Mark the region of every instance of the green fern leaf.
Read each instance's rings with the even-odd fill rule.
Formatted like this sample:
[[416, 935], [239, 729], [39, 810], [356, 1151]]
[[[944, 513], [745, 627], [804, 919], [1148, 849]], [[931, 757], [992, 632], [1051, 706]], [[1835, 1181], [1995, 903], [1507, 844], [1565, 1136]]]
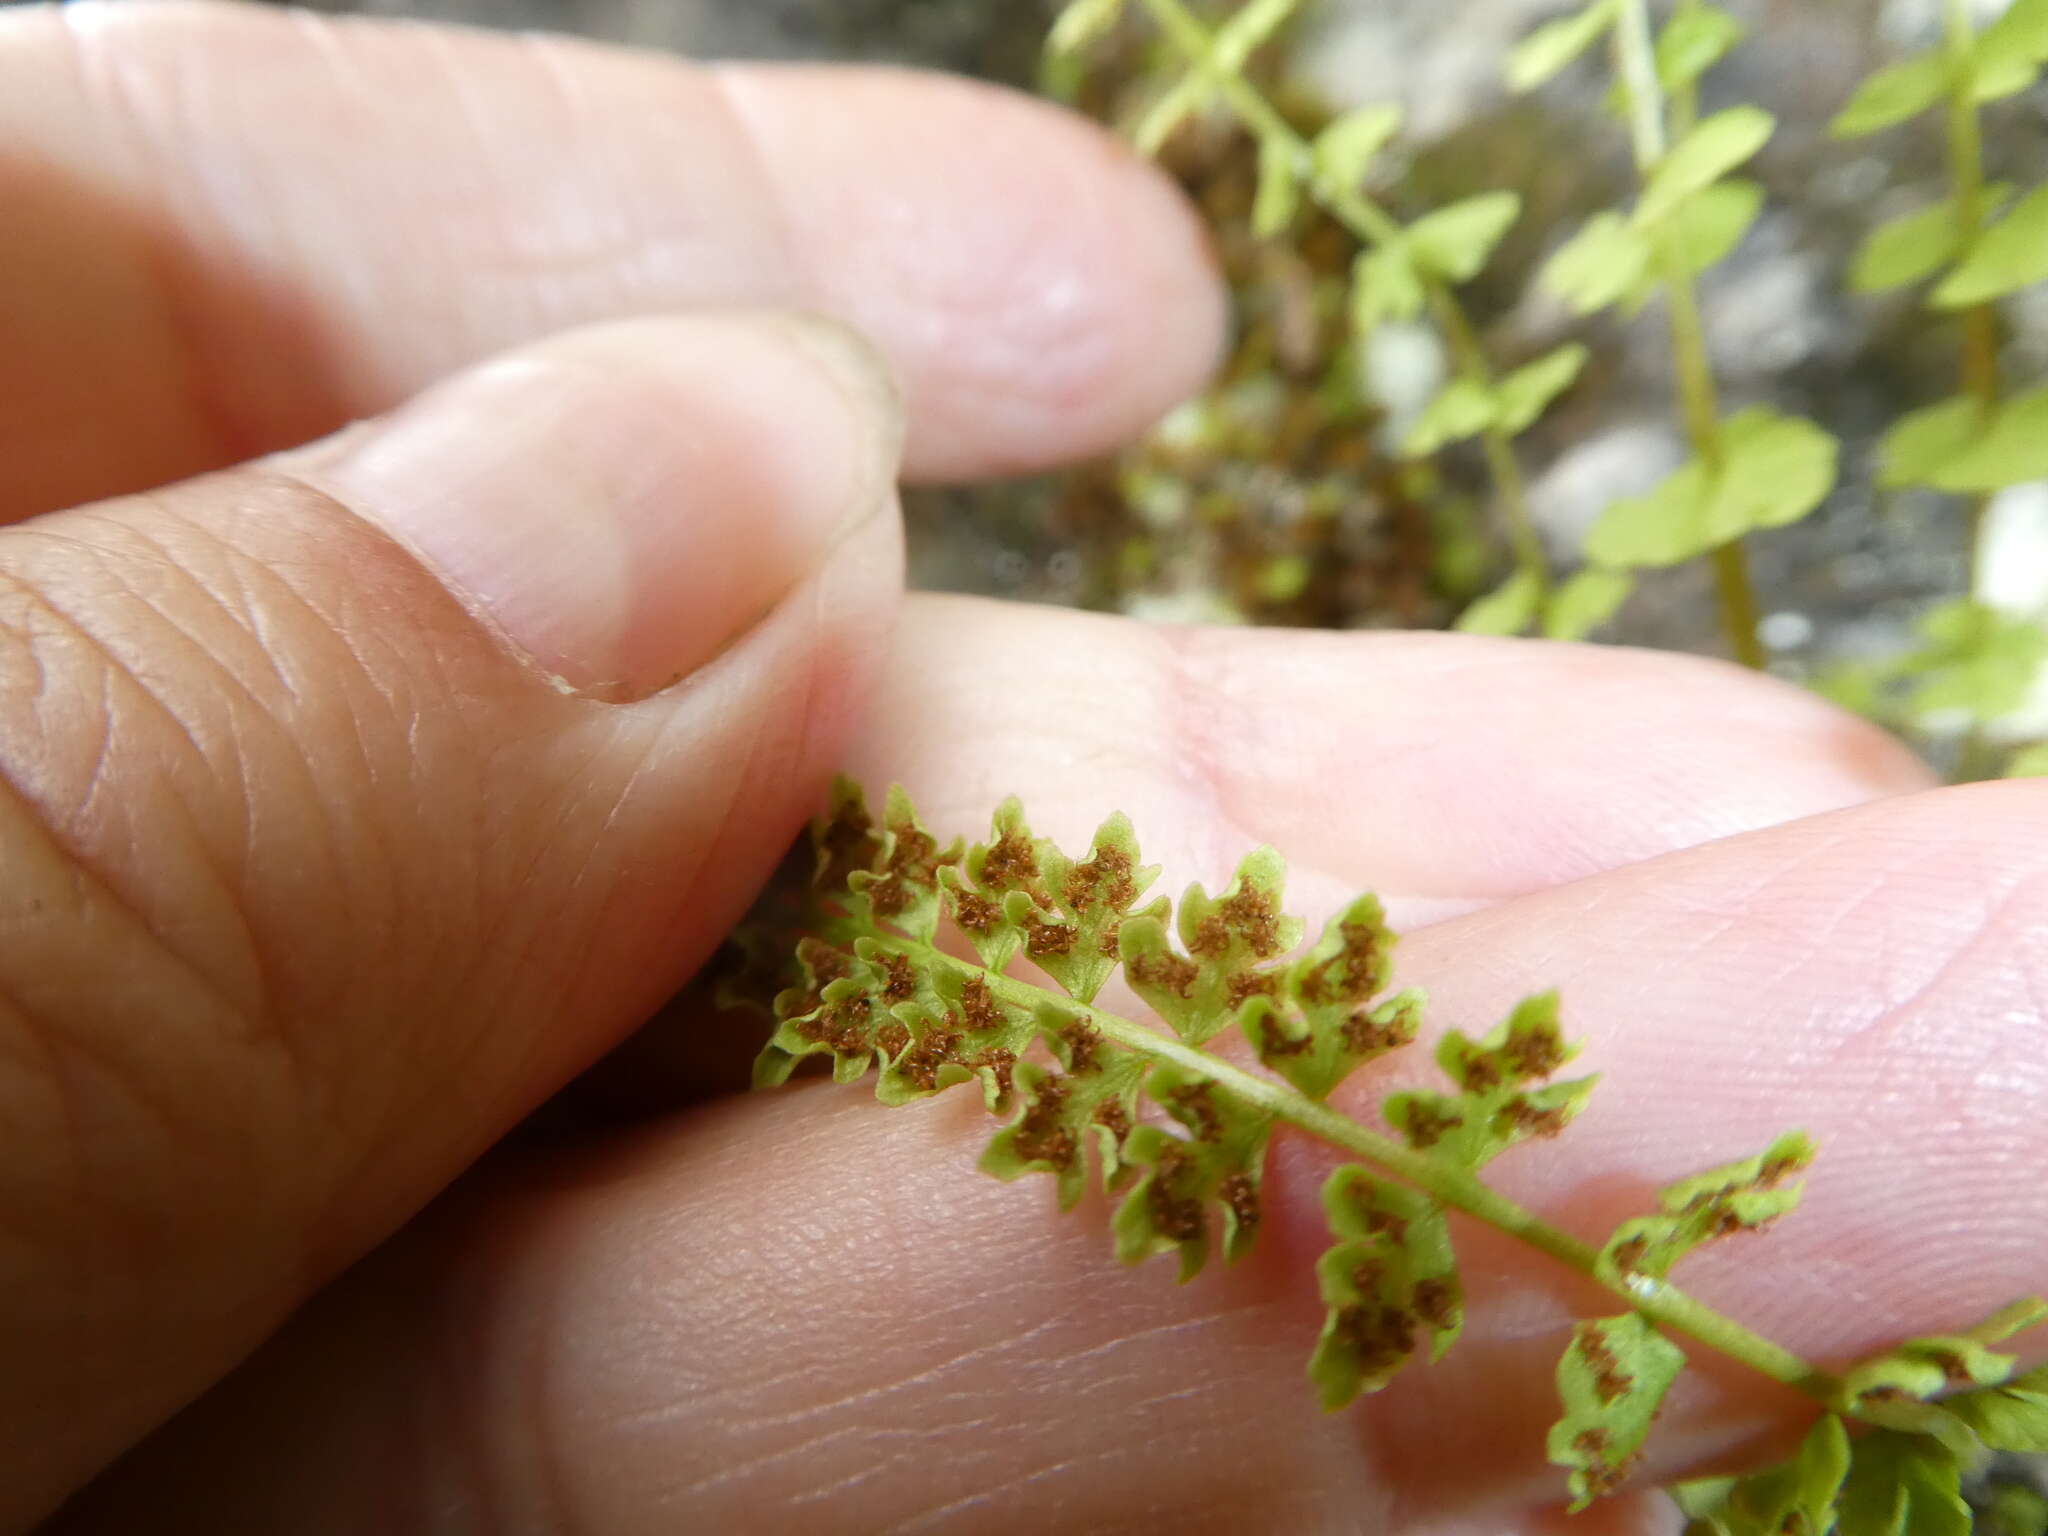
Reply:
[[1318, 1280], [1328, 1314], [1308, 1370], [1326, 1410], [1333, 1411], [1388, 1384], [1411, 1356], [1419, 1339], [1429, 1340], [1432, 1359], [1441, 1359], [1456, 1341], [1463, 1323], [1463, 1296], [1443, 1208], [1425, 1195], [1378, 1179], [1359, 1165], [1336, 1169], [1323, 1186], [1322, 1203], [1336, 1242], [1318, 1262]]
[[1919, 628], [1924, 647], [1900, 662], [1900, 675], [1911, 682], [1911, 707], [1922, 717], [1955, 711], [1974, 721], [1989, 723], [2010, 714], [2025, 704], [2048, 658], [2048, 628], [1979, 602], [1965, 599], [1940, 605], [1922, 618]]
[[[1677, 229], [1678, 270], [1696, 277], [1721, 263], [1737, 249], [1762, 214], [1767, 194], [1761, 183], [1735, 176], [1712, 184], [1686, 200], [1666, 221]], [[1631, 318], [1640, 313], [1664, 287], [1664, 273], [1648, 272], [1622, 297], [1623, 312]]]
[[1374, 1009], [1368, 1005], [1387, 985], [1394, 939], [1377, 898], [1366, 895], [1330, 921], [1321, 939], [1288, 967], [1274, 992], [1253, 996], [1240, 1015], [1240, 1027], [1266, 1065], [1312, 1099], [1322, 1100], [1357, 1066], [1412, 1042], [1419, 1028], [1421, 997], [1405, 992]]
[[807, 935], [797, 947], [800, 984], [777, 995], [773, 1008], [780, 1025], [754, 1065], [754, 1085], [758, 1088], [777, 1086], [788, 1080], [802, 1059], [816, 1055], [833, 1056], [835, 1076], [841, 1083], [855, 1080], [867, 1070], [875, 1055], [875, 1032], [884, 1021], [874, 1005], [881, 978], [852, 952]]
[[1350, 195], [1365, 183], [1374, 161], [1399, 132], [1404, 116], [1401, 107], [1379, 103], [1353, 110], [1339, 117], [1314, 140], [1313, 151], [1317, 187], [1339, 195]]
[[1593, 46], [1613, 26], [1617, 7], [1612, 0], [1600, 0], [1571, 16], [1545, 24], [1518, 45], [1511, 56], [1506, 76], [1511, 89], [1519, 92], [1534, 89], [1557, 75]]
[[2013, 0], [2012, 4], [1977, 40], [1976, 61], [1980, 69], [2001, 64], [2007, 67], [2036, 67], [2048, 61], [2048, 0]]
[[1566, 641], [1581, 641], [1613, 617], [1633, 593], [1636, 579], [1628, 572], [1593, 566], [1576, 573], [1553, 594], [1544, 614], [1544, 632], [1547, 638]]
[[1991, 1389], [1965, 1393], [1947, 1400], [1943, 1406], [1968, 1426], [1987, 1449], [2022, 1454], [2048, 1454], [2048, 1367], [2042, 1367]]
[[1978, 239], [1952, 275], [1935, 291], [1932, 302], [1942, 308], [1962, 308], [1998, 299], [2048, 279], [2048, 186], [2027, 195]]
[[[1051, 840], [1034, 838], [1015, 799], [1010, 799], [996, 813], [990, 842], [967, 849], [964, 868], [941, 871], [948, 915], [968, 937], [987, 968], [1001, 972], [1021, 949], [1071, 996], [1084, 1003], [1092, 1000], [1118, 964], [1118, 930], [1159, 873], [1156, 868], [1140, 867], [1138, 846], [1128, 820], [1113, 816], [1097, 832], [1087, 861], [1070, 860]], [[1170, 905], [1163, 897], [1143, 911], [1157, 921], [1169, 914]]]
[[1528, 429], [1548, 410], [1552, 403], [1578, 380], [1592, 356], [1585, 346], [1573, 343], [1561, 346], [1505, 376], [1497, 387], [1497, 425], [1512, 436]]
[[809, 831], [814, 857], [813, 888], [835, 894], [845, 889], [853, 872], [873, 870], [882, 850], [882, 837], [867, 806], [862, 787], [842, 776], [834, 780], [827, 812]]
[[1850, 288], [1859, 293], [1878, 293], [1924, 280], [1951, 263], [1963, 250], [1963, 231], [1957, 203], [1952, 198], [1885, 223], [1867, 236], [1855, 257], [1850, 274]]
[[[1008, 1106], [1016, 1061], [1038, 1036], [1036, 1023], [1029, 1013], [1000, 1001], [981, 977], [946, 971], [922, 974], [904, 957], [863, 940], [863, 952], [889, 980], [881, 997], [887, 1017], [874, 1032], [883, 1063], [876, 1094], [884, 1104], [901, 1105], [977, 1078], [983, 1082], [985, 1102], [992, 1112]], [[894, 1001], [896, 992], [915, 986], [921, 995]]]
[[1138, 1125], [1125, 1139], [1122, 1156], [1147, 1170], [1121, 1202], [1112, 1223], [1119, 1260], [1134, 1264], [1158, 1253], [1179, 1251], [1181, 1281], [1189, 1281], [1204, 1267], [1210, 1248], [1211, 1208], [1221, 1208], [1224, 1224], [1221, 1246], [1227, 1260], [1234, 1262], [1247, 1252], [1260, 1226], [1264, 1155], [1273, 1117], [1232, 1097], [1211, 1080], [1163, 1063], [1154, 1067], [1146, 1080], [1146, 1094], [1188, 1130], [1181, 1136], [1151, 1124]]
[[1501, 410], [1501, 401], [1492, 389], [1474, 379], [1455, 379], [1449, 382], [1426, 408], [1403, 443], [1402, 450], [1407, 456], [1419, 458], [1433, 455], [1451, 443], [1473, 437], [1497, 423]]
[[1201, 1045], [1229, 1026], [1249, 998], [1270, 993], [1280, 985], [1281, 973], [1269, 964], [1299, 944], [1304, 925], [1281, 912], [1285, 864], [1272, 849], [1260, 849], [1245, 858], [1229, 888], [1212, 899], [1199, 884], [1191, 886], [1177, 907], [1178, 933], [1186, 953], [1175, 950], [1161, 917], [1148, 913], [1126, 919], [1118, 932], [1121, 958], [1132, 989], [1190, 1044]]
[[1362, 253], [1353, 266], [1351, 317], [1354, 330], [1366, 337], [1386, 323], [1411, 321], [1421, 314], [1428, 301], [1428, 293], [1407, 243], [1396, 241]]
[[869, 868], [853, 870], [847, 881], [848, 889], [872, 917], [893, 925], [918, 940], [929, 944], [936, 938], [941, 910], [940, 868], [958, 862], [962, 846], [957, 842], [943, 849], [921, 823], [907, 794], [898, 786], [892, 786], [886, 802], [878, 849]]
[[1711, 5], [1697, 4], [1681, 8], [1658, 38], [1657, 55], [1659, 80], [1666, 91], [1675, 93], [1690, 88], [1740, 44], [1749, 31], [1746, 25], [1725, 11]]
[[1394, 1094], [1386, 1100], [1385, 1115], [1414, 1148], [1456, 1166], [1476, 1170], [1521, 1140], [1558, 1135], [1578, 1113], [1598, 1080], [1591, 1077], [1550, 1085], [1544, 1081], [1576, 1055], [1579, 1048], [1565, 1044], [1558, 1022], [1558, 998], [1553, 992], [1526, 999], [1485, 1040], [1475, 1041], [1455, 1030], [1447, 1034], [1437, 1050], [1437, 1063], [1463, 1091], [1455, 1096], [1421, 1091]]
[[[2030, 1297], [2005, 1308], [1975, 1328], [1956, 1334], [1911, 1339], [1854, 1367], [1842, 1377], [1841, 1401], [1848, 1410], [1879, 1424], [1894, 1420], [1892, 1404], [1928, 1404], [1948, 1394], [2004, 1385], [2012, 1379], [2018, 1359], [1989, 1348], [2048, 1318], [2048, 1304]], [[1922, 1416], [1909, 1410], [1898, 1422], [1905, 1428], [1924, 1422]]]
[[1088, 1153], [1092, 1146], [1100, 1189], [1116, 1189], [1126, 1173], [1121, 1144], [1138, 1120], [1138, 1099], [1151, 1063], [1105, 1039], [1086, 1017], [1048, 1001], [1040, 1010], [1039, 1029], [1059, 1064], [1058, 1071], [1027, 1062], [1015, 1069], [1017, 1117], [995, 1135], [980, 1163], [984, 1171], [1009, 1182], [1033, 1171], [1055, 1175], [1061, 1209], [1072, 1209], [1088, 1189]]
[[1962, 1466], [1956, 1452], [1928, 1437], [1880, 1429], [1853, 1442], [1851, 1465], [1840, 1498], [1838, 1530], [1850, 1536], [1971, 1536], [1972, 1515], [1960, 1492]]
[[1039, 888], [1039, 846], [1025, 823], [1020, 803], [1013, 797], [1004, 801], [995, 813], [990, 840], [967, 848], [964, 869], [949, 866], [940, 872], [940, 885], [945, 894], [946, 914], [968, 939], [987, 968], [1004, 971], [1026, 941], [1027, 931], [1023, 923], [1011, 920], [1004, 910], [1005, 898], [1013, 892], [1031, 892]]
[[1623, 299], [1646, 282], [1655, 255], [1651, 242], [1619, 213], [1605, 212], [1594, 216], [1583, 229], [1552, 256], [1539, 276], [1539, 282], [1580, 315], [1589, 315]]
[[1825, 1536], [1835, 1528], [1835, 1513], [1851, 1462], [1851, 1444], [1841, 1418], [1829, 1413], [1818, 1420], [1791, 1461], [1775, 1468], [1743, 1478], [1729, 1477], [1699, 1480], [1676, 1486], [1673, 1496], [1699, 1536]]
[[1634, 216], [1638, 226], [1649, 226], [1674, 213], [1686, 202], [1753, 157], [1775, 133], [1776, 119], [1762, 109], [1746, 106], [1727, 109], [1701, 121], [1669, 151], [1651, 174]]
[[1785, 416], [1759, 405], [1730, 416], [1722, 425], [1723, 460], [1717, 474], [1695, 459], [1646, 495], [1618, 501], [1604, 513], [1586, 540], [1587, 553], [1599, 564], [1624, 568], [1678, 565], [1753, 531], [1784, 526], [1801, 519], [1821, 504], [1836, 483], [1839, 447], [1834, 438], [1809, 421]]
[[1950, 86], [1950, 73], [1945, 57], [1931, 53], [1881, 71], [1867, 79], [1830, 125], [1831, 135], [1842, 140], [1867, 136], [1918, 116], [1940, 103]]
[[1046, 51], [1049, 58], [1057, 60], [1070, 59], [1108, 36], [1120, 19], [1127, 0], [1070, 0], [1054, 21], [1048, 33]]
[[1986, 421], [1980, 413], [1972, 418], [1976, 429], [1955, 454], [1939, 464], [1927, 481], [1936, 488], [1961, 494], [1994, 491], [2048, 477], [2048, 388], [2039, 388], [2012, 397]]
[[1640, 1277], [1664, 1279], [1680, 1260], [1705, 1243], [1737, 1233], [1758, 1231], [1796, 1207], [1800, 1194], [1799, 1186], [1784, 1187], [1784, 1180], [1811, 1164], [1817, 1148], [1803, 1133], [1783, 1135], [1763, 1154], [1674, 1183], [1659, 1194], [1659, 1215], [1623, 1221], [1601, 1253], [1602, 1272], [1625, 1283]]
[[1638, 1314], [1628, 1314], [1579, 1324], [1558, 1368], [1557, 1382], [1565, 1413], [1549, 1432], [1549, 1455], [1552, 1462], [1569, 1469], [1574, 1512], [1618, 1490], [1634, 1466], [1665, 1395], [1685, 1366], [1685, 1354]]
[[1448, 282], [1467, 282], [1485, 268], [1502, 238], [1519, 218], [1522, 204], [1518, 194], [1503, 191], [1480, 194], [1448, 205], [1422, 217], [1409, 226], [1405, 238], [1417, 266]]
[[1986, 435], [1991, 419], [1977, 400], [1958, 396], [1915, 411], [1897, 421], [1882, 442], [1879, 484], [1886, 489], [1935, 484], [1947, 467]]
[[1500, 636], [1519, 635], [1527, 631], [1540, 612], [1543, 595], [1542, 581], [1534, 570], [1523, 568], [1512, 573], [1499, 587], [1470, 604], [1459, 617], [1456, 627], [1461, 633]]

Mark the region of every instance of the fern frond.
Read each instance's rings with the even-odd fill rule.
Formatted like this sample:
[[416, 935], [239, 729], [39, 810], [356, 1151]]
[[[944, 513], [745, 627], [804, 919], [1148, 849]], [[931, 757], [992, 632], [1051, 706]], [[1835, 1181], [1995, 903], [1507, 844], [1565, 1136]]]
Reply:
[[[1701, 1530], [1733, 1536], [1922, 1528], [1856, 1522], [1893, 1513], [1946, 1530], [1961, 1468], [1984, 1447], [2048, 1447], [2048, 1371], [2015, 1377], [2016, 1359], [1990, 1347], [2048, 1317], [2048, 1304], [2029, 1299], [1964, 1332], [1910, 1341], [1835, 1377], [1691, 1298], [1668, 1280], [1677, 1263], [1706, 1242], [1763, 1228], [1793, 1209], [1814, 1145], [1802, 1134], [1662, 1190], [1655, 1213], [1623, 1222], [1600, 1248], [1557, 1229], [1484, 1184], [1480, 1171], [1522, 1141], [1561, 1134], [1586, 1101], [1596, 1079], [1552, 1080], [1573, 1059], [1554, 992], [1529, 997], [1483, 1039], [1447, 1032], [1435, 1055], [1454, 1092], [1396, 1092], [1383, 1106], [1390, 1135], [1337, 1111], [1326, 1100], [1351, 1071], [1416, 1039], [1424, 1000], [1416, 993], [1389, 994], [1395, 938], [1372, 896], [1351, 901], [1304, 950], [1304, 924], [1284, 911], [1285, 864], [1271, 849], [1250, 854], [1225, 889], [1139, 905], [1158, 871], [1143, 867], [1131, 824], [1112, 816], [1079, 860], [1034, 835], [1014, 799], [998, 807], [986, 842], [940, 844], [898, 787], [875, 820], [857, 788], [842, 783], [814, 833], [815, 905], [773, 1009], [776, 1026], [755, 1067], [757, 1085], [778, 1086], [814, 1058], [845, 1083], [874, 1072], [880, 1101], [906, 1105], [973, 1081], [1000, 1123], [980, 1165], [1003, 1180], [1048, 1173], [1066, 1210], [1093, 1187], [1117, 1198], [1111, 1231], [1122, 1262], [1175, 1253], [1184, 1282], [1201, 1273], [1213, 1251], [1237, 1261], [1262, 1230], [1265, 1157], [1276, 1129], [1291, 1124], [1348, 1154], [1321, 1192], [1333, 1242], [1316, 1267], [1326, 1317], [1307, 1369], [1324, 1406], [1334, 1410], [1387, 1385], [1418, 1351], [1439, 1359], [1459, 1338], [1466, 1304], [1446, 1217], [1454, 1210], [1492, 1226], [1609, 1289], [1624, 1310], [1579, 1325], [1557, 1373], [1564, 1412], [1548, 1438], [1578, 1507], [1623, 1485], [1637, 1462], [1664, 1396], [1685, 1365], [1681, 1335], [1813, 1396], [1828, 1411], [1793, 1462], [1765, 1474], [1689, 1484], [1677, 1494]], [[1117, 970], [1167, 1028], [1117, 1017], [1095, 1001]], [[1248, 1070], [1210, 1048], [1234, 1028], [1266, 1073]], [[941, 946], [942, 920], [959, 930], [972, 959]], [[1845, 1455], [1845, 1423], [1872, 1426]], [[1009, 974], [1028, 960], [1051, 985]]]

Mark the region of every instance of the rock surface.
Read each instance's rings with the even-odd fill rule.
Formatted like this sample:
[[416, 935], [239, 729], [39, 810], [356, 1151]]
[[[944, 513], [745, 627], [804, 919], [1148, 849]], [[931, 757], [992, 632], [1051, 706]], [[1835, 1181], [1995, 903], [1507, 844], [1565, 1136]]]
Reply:
[[501, 28], [542, 29], [711, 57], [807, 58], [854, 57], [935, 65], [1021, 80], [1029, 76], [1049, 9], [1037, 0], [730, 0], [312, 0], [319, 9], [423, 17]]

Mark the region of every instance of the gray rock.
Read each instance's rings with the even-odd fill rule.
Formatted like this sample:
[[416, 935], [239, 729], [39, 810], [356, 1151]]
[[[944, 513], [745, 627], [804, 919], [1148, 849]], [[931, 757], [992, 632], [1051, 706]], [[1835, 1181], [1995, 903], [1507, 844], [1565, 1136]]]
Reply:
[[1561, 561], [1576, 562], [1582, 558], [1585, 538], [1606, 508], [1619, 499], [1648, 492], [1686, 461], [1688, 450], [1671, 423], [1646, 417], [1611, 426], [1567, 448], [1530, 489], [1531, 513], [1548, 546]]

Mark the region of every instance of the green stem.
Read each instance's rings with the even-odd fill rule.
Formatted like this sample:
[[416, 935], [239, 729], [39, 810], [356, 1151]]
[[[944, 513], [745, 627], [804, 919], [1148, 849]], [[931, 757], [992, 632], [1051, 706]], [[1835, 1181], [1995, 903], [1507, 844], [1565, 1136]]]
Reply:
[[[1494, 424], [1481, 433], [1481, 445], [1505, 513], [1519, 567], [1536, 581], [1539, 594], [1547, 594], [1550, 584], [1549, 560], [1530, 509], [1526, 484], [1510, 433]], [[1459, 374], [1490, 389], [1494, 380], [1477, 335], [1469, 319], [1447, 285], [1432, 282], [1429, 293], [1433, 312], [1446, 338]]]
[[[1475, 1175], [1387, 1137], [1275, 1080], [1257, 1075], [1143, 1025], [1063, 997], [1059, 1006], [1084, 1015], [1092, 1027], [1124, 1048], [1210, 1080], [1235, 1097], [1357, 1157], [1560, 1262], [1604, 1287], [1642, 1315], [1834, 1408], [1842, 1382], [1792, 1352], [1719, 1313], [1668, 1282], [1647, 1277], [1621, 1278], [1601, 1273], [1599, 1250], [1486, 1186]], [[1049, 995], [1042, 989], [912, 940], [888, 938], [883, 943], [923, 965], [944, 967], [981, 980], [1004, 1002], [1034, 1013]]]
[[[1952, 75], [1947, 121], [1947, 148], [1961, 249], [1971, 249], [1983, 232], [1986, 212], [1984, 194], [1986, 186], [1981, 119], [1975, 97], [1973, 58], [1975, 38], [1968, 0], [1947, 0], [1945, 11], [1947, 53]], [[1995, 306], [1984, 302], [1963, 313], [1962, 381], [1965, 392], [1978, 402], [1987, 419], [2001, 402], [1999, 366], [2000, 340]], [[1972, 500], [1970, 546], [1973, 595], [1982, 589], [1982, 530], [1991, 495], [1985, 492]]]
[[[1682, 412], [1693, 449], [1710, 477], [1720, 474], [1727, 462], [1720, 404], [1695, 283], [1689, 264], [1681, 221], [1667, 217], [1652, 233], [1658, 273], [1666, 291], [1669, 324]], [[1639, 175], [1647, 180], [1668, 153], [1667, 102], [1658, 71], [1656, 48], [1646, 0], [1623, 0], [1612, 35], [1616, 66], [1628, 102], [1633, 153]], [[1767, 661], [1758, 633], [1759, 612], [1743, 543], [1738, 539], [1716, 548], [1712, 558], [1723, 629], [1733, 654], [1742, 665], [1762, 671]], [[1689, 91], [1678, 105], [1680, 118], [1691, 119], [1693, 110]]]
[[[1947, 0], [1945, 7], [1946, 52], [1951, 74], [1947, 121], [1947, 149], [1961, 251], [1972, 249], [1984, 230], [1986, 180], [1981, 119], [1975, 97], [1974, 48], [1975, 32], [1967, 0]], [[1996, 306], [1984, 302], [1963, 312], [1962, 385], [1988, 422], [2001, 403], [2000, 340]], [[1995, 494], [1983, 491], [1968, 499], [1969, 596], [1979, 598], [1986, 587], [1986, 523]], [[1980, 723], [1973, 723], [1960, 748], [1957, 771], [1964, 780], [1988, 776], [1996, 761]]]
[[[1316, 175], [1314, 147], [1243, 75], [1209, 69], [1215, 38], [1180, 0], [1142, 0], [1143, 6], [1192, 67], [1202, 72], [1237, 118], [1262, 144], [1274, 146], [1292, 162], [1316, 202], [1364, 245], [1379, 250], [1398, 243], [1405, 234], [1399, 222], [1357, 189], [1330, 185]], [[1531, 513], [1527, 485], [1510, 435], [1496, 425], [1481, 434], [1482, 447], [1508, 524], [1520, 566], [1546, 591], [1550, 581], [1548, 561]], [[1422, 275], [1429, 302], [1461, 376], [1490, 391], [1497, 382], [1470, 319], [1449, 284], [1430, 274]]]
[[[1672, 137], [1682, 139], [1698, 124], [1698, 82], [1692, 82], [1668, 95], [1668, 122]], [[1686, 13], [1697, 9], [1697, 0], [1681, 0], [1675, 19], [1682, 19]]]
[[1749, 571], [1746, 549], [1739, 539], [1720, 546], [1713, 552], [1712, 561], [1724, 630], [1737, 661], [1743, 666], [1760, 671], [1767, 669], [1767, 659], [1760, 636], [1761, 615]]

